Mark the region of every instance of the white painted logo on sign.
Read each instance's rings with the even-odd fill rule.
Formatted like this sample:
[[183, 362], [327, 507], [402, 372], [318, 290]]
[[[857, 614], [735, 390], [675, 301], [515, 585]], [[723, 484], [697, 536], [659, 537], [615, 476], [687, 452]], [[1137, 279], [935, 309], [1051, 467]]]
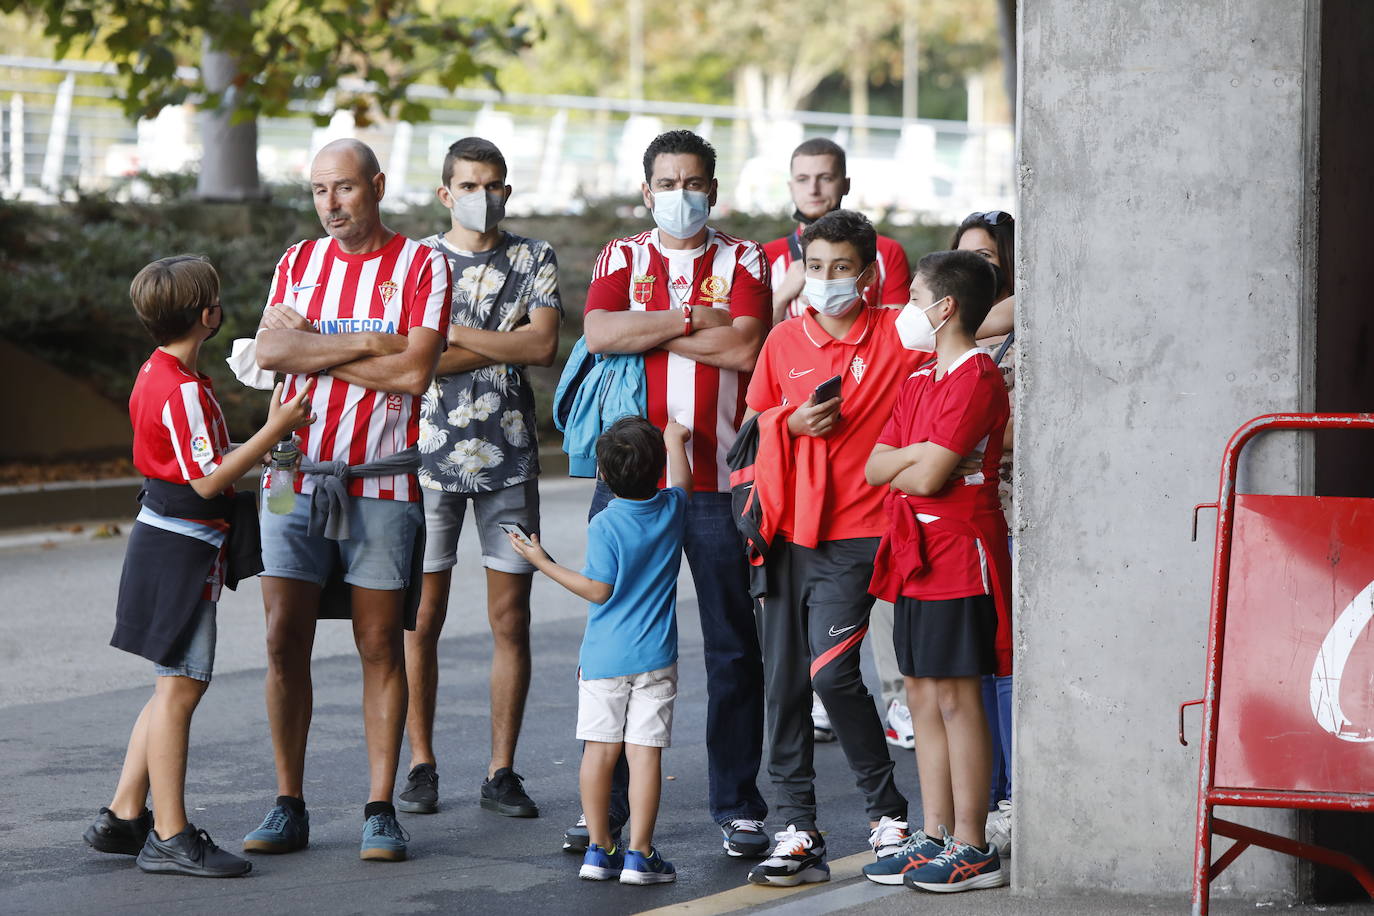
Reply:
[[1317, 654], [1312, 671], [1310, 685], [1310, 708], [1316, 720], [1323, 730], [1343, 741], [1362, 743], [1374, 742], [1374, 722], [1361, 726], [1352, 723], [1340, 706], [1341, 684], [1344, 670], [1358, 638], [1369, 627], [1374, 615], [1374, 582], [1370, 582], [1343, 610], [1325, 637]]

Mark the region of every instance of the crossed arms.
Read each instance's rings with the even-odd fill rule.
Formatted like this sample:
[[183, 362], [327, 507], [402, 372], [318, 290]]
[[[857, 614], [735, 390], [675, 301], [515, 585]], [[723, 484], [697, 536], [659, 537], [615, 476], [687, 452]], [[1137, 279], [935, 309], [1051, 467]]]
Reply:
[[954, 451], [927, 441], [899, 448], [884, 444], [876, 445], [867, 462], [865, 469], [865, 479], [872, 486], [888, 485], [893, 489], [912, 495], [930, 496], [939, 492], [963, 464], [972, 474], [981, 455], [972, 455], [965, 459]]
[[657, 348], [689, 358], [709, 366], [743, 372], [752, 371], [766, 333], [764, 323], [756, 318], [745, 316], [732, 319], [726, 310], [707, 306], [692, 306], [693, 333], [685, 337], [684, 315], [677, 309], [654, 311], [614, 311], [595, 309], [585, 314], [583, 328], [588, 350], [593, 353], [640, 353]]
[[293, 309], [274, 305], [265, 310], [257, 338], [257, 364], [264, 370], [298, 374], [310, 374], [328, 370], [331, 376], [374, 391], [422, 396], [432, 381], [443, 345], [443, 338], [436, 331], [421, 327], [412, 328], [409, 336], [379, 332], [321, 334], [301, 315]]

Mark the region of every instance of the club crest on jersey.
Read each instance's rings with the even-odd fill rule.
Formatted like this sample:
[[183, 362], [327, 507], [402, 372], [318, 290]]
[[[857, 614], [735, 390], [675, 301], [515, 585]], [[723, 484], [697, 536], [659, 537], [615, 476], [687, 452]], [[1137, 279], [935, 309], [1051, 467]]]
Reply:
[[866, 364], [862, 357], [855, 356], [850, 365], [850, 370], [857, 383], [861, 382], [866, 369]]
[[646, 304], [652, 299], [655, 276], [646, 274], [632, 277], [632, 298], [635, 303]]
[[398, 284], [391, 280], [387, 280], [377, 284], [377, 289], [384, 305], [388, 305], [400, 288]]
[[701, 292], [704, 300], [713, 303], [728, 303], [727, 293], [729, 288], [725, 279], [717, 275], [711, 275], [701, 282]]

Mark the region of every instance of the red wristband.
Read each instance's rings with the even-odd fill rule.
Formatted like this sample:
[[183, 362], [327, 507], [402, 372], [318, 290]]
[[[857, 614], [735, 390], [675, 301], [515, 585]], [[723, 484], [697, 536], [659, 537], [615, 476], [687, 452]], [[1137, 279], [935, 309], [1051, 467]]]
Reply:
[[683, 306], [684, 314], [684, 327], [683, 336], [688, 336], [693, 332], [692, 306], [689, 304]]

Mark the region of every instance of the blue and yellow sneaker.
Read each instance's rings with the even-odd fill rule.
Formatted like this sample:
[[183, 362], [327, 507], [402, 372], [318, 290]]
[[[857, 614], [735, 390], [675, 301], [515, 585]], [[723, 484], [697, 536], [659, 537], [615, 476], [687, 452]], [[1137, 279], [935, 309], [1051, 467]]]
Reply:
[[1007, 883], [1006, 870], [1002, 868], [999, 854], [992, 845], [984, 851], [953, 838], [943, 852], [931, 861], [906, 873], [903, 880], [908, 887], [937, 892], [956, 892], [984, 888], [1000, 887]]
[[586, 880], [613, 880], [620, 876], [625, 863], [625, 855], [620, 849], [613, 847], [608, 850], [594, 843], [590, 843], [584, 855], [584, 860], [579, 872], [579, 877]]
[[276, 805], [267, 814], [259, 827], [246, 835], [243, 840], [243, 848], [245, 852], [276, 854], [288, 853], [307, 847], [309, 840], [309, 813], [303, 810], [298, 814], [285, 805]]
[[363, 827], [360, 855], [360, 859], [372, 861], [404, 861], [407, 857], [407, 844], [410, 838], [392, 813], [378, 813], [367, 818]]
[[922, 830], [917, 830], [895, 854], [880, 859], [863, 867], [864, 876], [875, 883], [886, 885], [902, 885], [904, 877], [907, 873], [932, 861], [945, 851], [945, 844], [930, 837]]
[[625, 853], [623, 869], [620, 874], [620, 883], [625, 884], [643, 885], [675, 882], [676, 876], [675, 868], [671, 863], [663, 859], [655, 847], [651, 847], [648, 855], [636, 850], [629, 850]]

